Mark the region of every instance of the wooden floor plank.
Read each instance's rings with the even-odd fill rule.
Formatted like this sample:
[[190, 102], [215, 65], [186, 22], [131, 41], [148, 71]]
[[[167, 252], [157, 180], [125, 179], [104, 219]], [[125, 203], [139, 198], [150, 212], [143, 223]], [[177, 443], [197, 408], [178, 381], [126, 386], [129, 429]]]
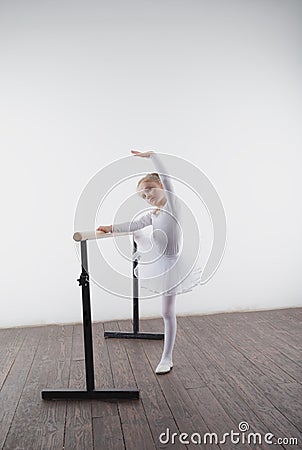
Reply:
[[[212, 393], [220, 403], [225, 412], [233, 421], [232, 429], [238, 431], [238, 424], [242, 421], [248, 422], [252, 430], [265, 434], [269, 431], [265, 424], [261, 421], [256, 413], [250, 406], [249, 398], [247, 400], [231, 377], [230, 379], [230, 374], [226, 367], [224, 354], [210, 352], [213, 344], [207, 337], [206, 331], [209, 326], [206, 320], [204, 324], [199, 324], [198, 332], [195, 332], [194, 327], [188, 318], [179, 318], [180, 325], [184, 328], [189, 343], [188, 346], [192, 348], [192, 362], [200, 371]], [[262, 441], [260, 448], [269, 448]], [[185, 345], [182, 341], [182, 347]], [[228, 369], [232, 371], [233, 367]]]
[[[138, 444], [141, 450], [150, 450], [156, 448], [153, 439], [149, 424], [146, 418], [142, 403], [139, 398], [138, 400], [118, 400], [118, 407], [122, 429], [124, 442], [126, 449], [138, 449]], [[128, 359], [124, 344], [125, 339], [113, 339], [107, 338], [107, 342], [113, 376], [114, 387], [121, 389], [137, 389], [137, 385], [133, 373], [131, 366]], [[105, 331], [118, 331], [119, 329], [117, 322], [108, 322], [104, 324]]]
[[[207, 345], [204, 351], [223, 370], [237, 387], [240, 394], [250, 406], [258, 417], [261, 419], [263, 426], [270, 423], [269, 431], [278, 435], [287, 435], [290, 431], [294, 437], [300, 433], [296, 426], [299, 419], [292, 415], [289, 419], [283, 414], [272, 400], [263, 395], [264, 391], [271, 382], [268, 376], [255, 367], [246, 357], [232, 347], [221, 335], [217, 334], [217, 330], [212, 331], [210, 326], [203, 327], [203, 339], [200, 335], [200, 328], [203, 322], [202, 317], [199, 317], [198, 323], [195, 317], [189, 317], [190, 324], [194, 326], [192, 333], [198, 344], [202, 341], [211, 342], [211, 346]], [[293, 405], [293, 409], [297, 408]]]
[[[94, 399], [91, 403], [92, 407], [94, 449], [120, 450], [125, 448], [117, 400], [111, 400], [109, 399], [100, 401]], [[109, 389], [114, 388], [114, 383], [109, 352], [108, 350], [107, 341], [104, 337], [104, 326], [101, 322], [94, 325], [93, 334], [94, 344], [95, 378], [96, 389]]]
[[[301, 323], [302, 319], [302, 308], [298, 308], [299, 307], [295, 308], [289, 308], [286, 312], [286, 314], [292, 318], [292, 319]], [[283, 314], [284, 315], [283, 309], [282, 311], [281, 309], [280, 314], [281, 312], [280, 316], [281, 318]], [[279, 310], [276, 311], [279, 312]]]
[[[232, 321], [246, 324], [246, 330], [250, 330], [254, 332], [249, 334], [250, 338], [255, 340], [260, 345], [262, 345], [265, 352], [266, 346], [272, 347], [281, 354], [300, 366], [302, 364], [301, 357], [301, 351], [291, 344], [291, 339], [288, 335], [286, 336], [271, 325], [269, 321], [262, 318], [254, 312], [248, 312], [244, 313], [227, 314], [225, 317], [233, 316]], [[220, 316], [217, 314], [212, 316], [212, 318]]]
[[[298, 321], [289, 320], [287, 316], [287, 310], [283, 311], [284, 320], [280, 320], [280, 310], [276, 310], [272, 311], [258, 312], [233, 313], [238, 317], [253, 319], [254, 324], [260, 323], [263, 325], [258, 329], [270, 330], [270, 335], [273, 339], [278, 340], [278, 344], [287, 351], [293, 353], [295, 360], [299, 359], [301, 363], [301, 325], [296, 322]], [[285, 319], [288, 322], [285, 324]]]
[[[110, 357], [108, 350], [107, 341], [104, 337], [104, 323], [95, 323], [93, 327], [94, 356], [95, 383], [96, 389], [109, 389], [114, 387], [113, 375], [111, 366]], [[92, 403], [92, 414], [93, 418], [102, 417], [106, 417], [110, 415], [118, 416], [118, 411], [117, 402], [114, 400], [105, 400], [101, 401], [95, 400]]]
[[[53, 429], [47, 425], [49, 414], [53, 414], [55, 409], [50, 407], [49, 402], [44, 402], [41, 398], [41, 392], [46, 386], [48, 374], [53, 363], [50, 357], [52, 348], [56, 340], [59, 328], [59, 326], [53, 325], [45, 326], [45, 332], [43, 333], [21, 395], [19, 403], [4, 446], [5, 449], [30, 449], [39, 447], [45, 437], [47, 440], [52, 439], [53, 445], [57, 445], [57, 448], [62, 448], [63, 429], [57, 428]], [[59, 416], [53, 419], [60, 423], [65, 413], [64, 404], [61, 410]]]
[[[176, 345], [174, 351], [174, 359], [176, 364], [176, 368], [183, 384], [188, 386], [188, 392], [199, 413], [203, 418], [210, 432], [215, 432], [220, 439], [224, 433], [228, 433], [232, 429], [236, 429], [238, 425], [224, 409], [221, 404], [221, 399], [217, 399], [207, 383], [201, 377], [200, 373], [192, 363], [194, 364], [196, 359], [196, 348], [192, 344], [190, 337], [187, 334], [181, 323], [178, 323], [178, 327]], [[199, 378], [199, 383], [195, 382], [191, 387], [188, 381], [193, 373], [193, 378], [195, 381], [196, 373]], [[233, 449], [235, 445], [228, 440], [220, 447]], [[185, 369], [183, 372], [178, 370], [178, 365], [182, 363], [185, 360]], [[247, 443], [245, 446], [246, 449], [251, 448]], [[207, 367], [211, 367], [210, 363]]]
[[[209, 319], [212, 325], [216, 327], [216, 331], [224, 334], [225, 338], [232, 342], [233, 345], [252, 360], [253, 364], [260, 368], [268, 373], [273, 370], [281, 382], [302, 382], [302, 368], [294, 361], [281, 352], [275, 347], [276, 341], [272, 339], [268, 330], [259, 330], [259, 323], [254, 323], [247, 317], [238, 318], [231, 315], [226, 315], [223, 317], [219, 315], [212, 315]], [[273, 373], [272, 380], [277, 380]], [[239, 339], [238, 336], [244, 336], [244, 339]], [[288, 375], [284, 379], [284, 373]]]
[[30, 333], [30, 328], [17, 328], [15, 329], [8, 329], [2, 330], [0, 337], [0, 389], [3, 384], [15, 360], [16, 356], [19, 351], [26, 336], [29, 331]]
[[273, 328], [275, 329], [275, 333], [289, 344], [300, 351], [300, 357], [301, 355], [302, 348], [301, 335], [302, 321], [298, 321], [294, 319], [290, 316], [283, 317], [280, 315], [275, 315], [271, 313], [265, 317], [266, 322]]
[[[68, 387], [70, 372], [73, 325], [59, 325], [55, 341], [54, 341], [48, 356], [50, 365], [49, 366], [45, 388], [51, 389], [64, 388]], [[64, 445], [65, 428], [67, 401], [63, 400], [45, 401], [47, 408], [47, 412], [45, 422], [45, 426], [47, 430], [52, 430], [53, 432], [44, 433], [41, 437], [41, 448], [51, 448], [57, 444], [59, 448]]]
[[[93, 448], [92, 412], [91, 409], [91, 400], [67, 400], [66, 420], [66, 424], [64, 444], [64, 450], [77, 450]], [[85, 360], [84, 351], [83, 328], [82, 324], [76, 324], [73, 328], [71, 359], [69, 383], [69, 388], [80, 389], [86, 390], [86, 383]]]
[[[156, 375], [170, 409], [173, 413], [179, 432], [177, 438], [179, 441], [179, 435], [184, 432], [190, 436], [194, 433], [198, 432], [202, 436], [210, 431], [199, 409], [192, 400], [189, 390], [184, 387], [183, 379], [179, 377], [184, 375], [184, 372], [178, 373], [177, 366], [177, 362], [180, 358], [174, 359], [172, 364], [176, 364], [168, 374], [160, 375]], [[155, 368], [160, 359], [163, 348], [163, 343], [160, 343], [160, 345], [156, 352], [152, 348], [152, 343], [144, 340], [145, 351], [152, 366]], [[156, 320], [144, 320], [149, 329], [153, 331], [160, 329], [162, 321], [160, 319]], [[220, 448], [219, 446], [208, 443], [202, 447], [209, 449]], [[192, 443], [188, 444], [188, 448], [196, 447], [196, 445]], [[189, 372], [188, 370], [185, 378], [188, 378]], [[226, 446], [226, 448], [232, 448], [227, 446]]]
[[[127, 339], [124, 343], [125, 349], [135, 377], [137, 385], [140, 390], [140, 396], [144, 411], [146, 417], [153, 437], [154, 442], [157, 448], [168, 448], [168, 444], [162, 444], [159, 439], [160, 434], [165, 432], [168, 427], [170, 432], [179, 434], [179, 430], [175, 421], [172, 413], [166, 401], [164, 394], [161, 389], [156, 376], [145, 353], [142, 340]], [[119, 321], [119, 330], [132, 331], [132, 321]], [[177, 450], [188, 448], [184, 445], [176, 442], [173, 447]], [[154, 347], [161, 345], [161, 341], [150, 340]]]
[[[19, 403], [21, 395], [33, 361], [41, 337], [41, 333], [45, 331], [40, 328], [27, 328], [22, 335], [24, 339], [22, 345], [11, 366], [10, 371], [5, 381], [3, 381], [0, 393], [0, 421], [1, 425], [0, 430], [0, 448], [4, 448], [5, 441], [8, 442], [7, 437], [12, 424], [15, 419], [15, 413]], [[6, 334], [4, 338], [10, 339], [12, 335]], [[9, 448], [7, 443], [5, 448]]]
[[[247, 316], [239, 318], [232, 315], [212, 315], [207, 317], [211, 325], [221, 337], [221, 339], [226, 339], [234, 347], [249, 358], [254, 365], [261, 368], [271, 379], [275, 383], [283, 382], [302, 381], [302, 373], [301, 369], [296, 363], [279, 352], [274, 346], [270, 345], [271, 341], [265, 343], [265, 338], [267, 331], [263, 330], [259, 323], [253, 323]], [[275, 359], [280, 362], [275, 364]]]
[[93, 425], [93, 430], [94, 444], [93, 449], [98, 450], [123, 450], [126, 448], [125, 446], [121, 428], [120, 419], [118, 415], [109, 414], [108, 416], [92, 417]]
[[[273, 445], [277, 449], [288, 450], [300, 448], [302, 443], [301, 422], [302, 399], [301, 384], [301, 330], [302, 308], [288, 308], [280, 310], [251, 311], [177, 317], [177, 333], [173, 356], [174, 368], [166, 375], [156, 375], [155, 369], [161, 357], [164, 342], [156, 340], [104, 339], [104, 330], [132, 330], [132, 320], [93, 324], [95, 383], [96, 389], [109, 388], [139, 388], [140, 400], [42, 401], [41, 389], [72, 387], [82, 389], [86, 388], [83, 330], [83, 324], [0, 329], [0, 448], [15, 450], [51, 449], [127, 450], [196, 448], [196, 443], [180, 442], [181, 433], [187, 433], [187, 439], [195, 433], [201, 437], [208, 433], [216, 433], [221, 440], [223, 433], [237, 432], [239, 423], [245, 421], [250, 425], [248, 432], [273, 433], [276, 437], [297, 437], [299, 445], [285, 444]], [[234, 444], [227, 438], [225, 443], [200, 445], [206, 449], [237, 450], [267, 450], [273, 446], [266, 444]], [[163, 319], [140, 320], [140, 331], [163, 332]], [[169, 442], [161, 442], [158, 435], [170, 433]], [[175, 444], [171, 443], [173, 434]]]

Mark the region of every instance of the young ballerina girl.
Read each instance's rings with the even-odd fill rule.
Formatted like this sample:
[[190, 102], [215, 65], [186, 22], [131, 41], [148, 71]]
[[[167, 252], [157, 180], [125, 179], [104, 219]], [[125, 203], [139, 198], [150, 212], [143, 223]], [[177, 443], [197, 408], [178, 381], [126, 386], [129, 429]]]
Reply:
[[138, 182], [137, 189], [138, 194], [150, 204], [156, 208], [149, 211], [137, 220], [106, 226], [99, 226], [96, 230], [106, 232], [117, 232], [136, 231], [149, 225], [153, 225], [153, 240], [159, 256], [150, 263], [139, 267], [139, 276], [142, 280], [140, 286], [162, 295], [162, 314], [164, 322], [164, 346], [161, 359], [155, 371], [158, 374], [168, 373], [173, 366], [172, 357], [176, 334], [177, 326], [175, 305], [176, 301], [176, 295], [189, 291], [200, 282], [201, 268], [194, 269], [185, 279], [178, 280], [182, 277], [178, 264], [182, 247], [182, 232], [179, 220], [179, 205], [171, 179], [165, 175], [167, 171], [159, 157], [154, 151], [142, 152], [131, 150], [133, 155], [151, 159], [158, 173], [149, 173]]

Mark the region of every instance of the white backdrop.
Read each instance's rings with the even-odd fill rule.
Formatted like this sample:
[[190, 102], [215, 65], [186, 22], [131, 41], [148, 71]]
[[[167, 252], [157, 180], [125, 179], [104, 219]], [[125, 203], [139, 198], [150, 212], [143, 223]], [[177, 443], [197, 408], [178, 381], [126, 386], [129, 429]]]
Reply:
[[[130, 149], [147, 150], [151, 149], [185, 158], [200, 168], [212, 181], [223, 201], [228, 223], [228, 239], [224, 259], [211, 282], [177, 298], [178, 314], [291, 307], [301, 305], [301, 183], [301, 57], [302, 3], [298, 0], [228, 0], [204, 1], [200, 0], [56, 1], [17, 1], [1, 0], [0, 5], [0, 71], [1, 219], [1, 327], [81, 321], [81, 298], [78, 283], [80, 268], [72, 237], [74, 212], [82, 190], [93, 175], [110, 162], [129, 154]], [[92, 284], [93, 320], [131, 318], [131, 302], [113, 296]], [[141, 302], [141, 317], [160, 316], [160, 297]], [[111, 224], [110, 208], [100, 224]]]

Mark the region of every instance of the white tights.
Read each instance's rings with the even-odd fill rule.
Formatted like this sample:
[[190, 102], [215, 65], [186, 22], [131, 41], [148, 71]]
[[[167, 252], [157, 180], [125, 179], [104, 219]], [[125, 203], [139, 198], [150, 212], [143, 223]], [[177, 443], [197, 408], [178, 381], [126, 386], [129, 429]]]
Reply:
[[172, 360], [172, 355], [176, 334], [177, 327], [176, 312], [176, 295], [162, 295], [162, 314], [164, 322], [164, 347], [163, 352], [160, 363], [167, 363], [169, 364]]

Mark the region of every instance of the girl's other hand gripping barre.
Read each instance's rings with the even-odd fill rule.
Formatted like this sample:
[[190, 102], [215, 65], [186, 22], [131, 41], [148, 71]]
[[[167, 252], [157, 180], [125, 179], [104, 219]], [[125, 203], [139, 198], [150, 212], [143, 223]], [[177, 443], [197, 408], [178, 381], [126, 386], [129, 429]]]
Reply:
[[112, 233], [112, 225], [108, 225], [110, 226], [99, 226], [96, 231], [99, 231], [105, 233], [110, 233], [108, 232]]

